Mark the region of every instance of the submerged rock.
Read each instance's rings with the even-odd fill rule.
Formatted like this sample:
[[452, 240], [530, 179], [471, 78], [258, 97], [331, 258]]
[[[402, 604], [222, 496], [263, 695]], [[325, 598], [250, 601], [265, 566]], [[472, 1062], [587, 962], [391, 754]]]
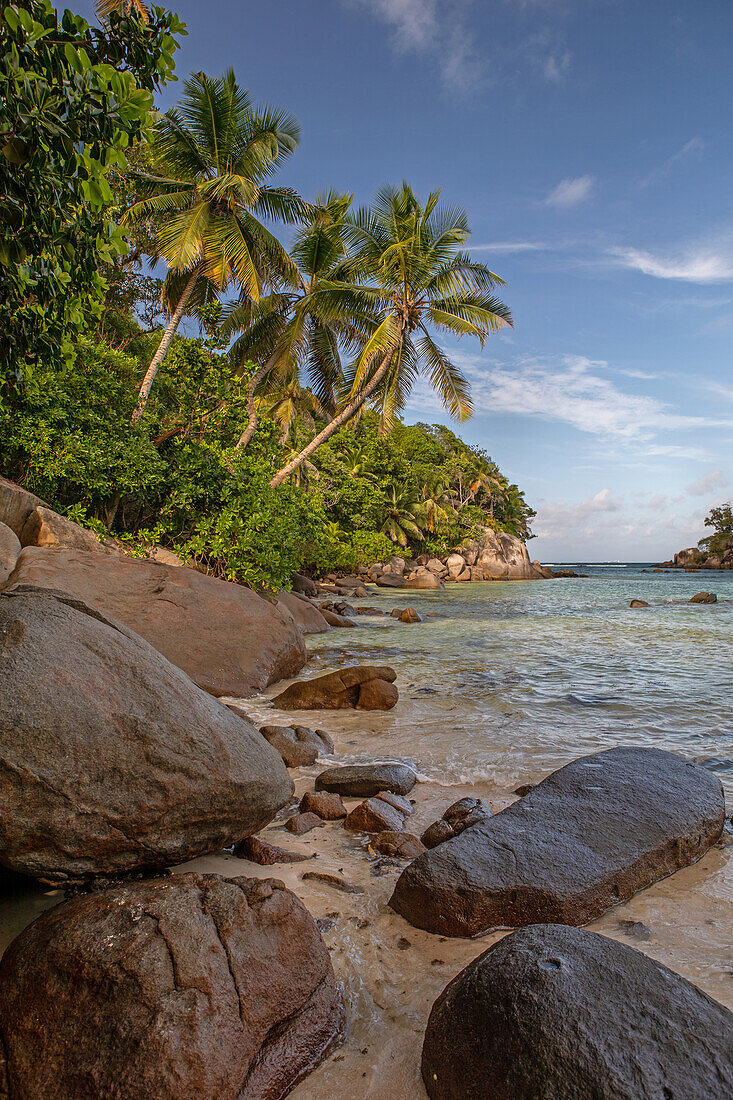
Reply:
[[431, 1100], [649, 1100], [727, 1100], [733, 1093], [733, 1014], [686, 980], [632, 948], [584, 930], [560, 925], [535, 925], [504, 937], [471, 963], [447, 987], [432, 1007], [422, 1051], [422, 1077]]
[[632, 599], [629, 605], [631, 609], [632, 608], [645, 608], [650, 606], [648, 602], [640, 599]]
[[544, 921], [583, 925], [652, 883], [699, 859], [721, 834], [724, 822], [724, 802], [720, 782], [712, 773], [669, 752], [652, 748], [619, 747], [579, 759], [556, 771], [516, 803], [427, 852], [403, 871], [389, 904], [416, 927], [450, 936], [474, 936], [496, 926], [520, 926]]
[[119, 887], [70, 901], [44, 913], [13, 942], [0, 962], [0, 1095], [77, 1100], [83, 1097], [123, 1097], [130, 1100], [273, 1100], [283, 1096], [317, 1065], [342, 1031], [342, 1008], [329, 957], [314, 921], [298, 899], [277, 880], [233, 879], [191, 873]]
[[65, 591], [134, 630], [203, 688], [216, 696], [229, 695], [241, 698], [256, 693], [274, 681], [294, 675], [305, 665], [306, 653], [302, 635], [292, 619], [247, 588], [185, 568], [165, 566], [155, 562], [82, 551], [27, 547], [22, 551], [7, 586], [30, 585]]
[[308, 680], [295, 683], [272, 700], [274, 706], [284, 710], [305, 709], [391, 709], [398, 701], [398, 693], [394, 683], [396, 672], [388, 666], [363, 665], [351, 667]]
[[320, 773], [315, 782], [316, 790], [330, 791], [346, 797], [368, 798], [384, 792], [390, 792], [400, 795], [407, 795], [415, 785], [417, 777], [415, 771], [407, 765], [399, 763], [379, 763], [362, 765], [350, 765], [332, 768]]
[[701, 591], [692, 596], [689, 601], [690, 603], [701, 604], [711, 604], [717, 602], [717, 595], [712, 592]]
[[251, 725], [207, 694], [138, 635], [70, 596], [34, 589], [0, 598], [0, 865], [49, 881], [64, 882], [166, 866], [227, 846], [262, 828], [291, 797], [292, 784], [279, 756]]

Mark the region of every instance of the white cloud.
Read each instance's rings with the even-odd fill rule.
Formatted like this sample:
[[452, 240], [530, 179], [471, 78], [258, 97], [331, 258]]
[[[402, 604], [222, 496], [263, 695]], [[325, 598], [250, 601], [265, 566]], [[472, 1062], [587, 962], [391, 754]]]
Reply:
[[723, 488], [729, 484], [728, 480], [723, 474], [722, 470], [718, 469], [701, 476], [686, 487], [686, 492], [691, 496], [708, 496], [717, 489]]
[[[733, 419], [684, 414], [654, 397], [623, 391], [605, 376], [610, 370], [608, 364], [576, 355], [550, 359], [518, 358], [508, 365], [458, 351], [451, 354], [470, 380], [476, 414], [509, 415], [563, 424], [595, 437], [614, 442], [622, 448], [632, 448], [648, 457], [677, 457], [693, 460], [709, 461], [709, 451], [674, 440], [671, 444], [658, 439], [663, 433], [733, 426]], [[415, 388], [409, 404], [414, 408], [437, 410], [441, 407], [438, 398], [422, 379]]]
[[506, 254], [526, 252], [530, 251], [534, 252], [544, 250], [547, 246], [541, 242], [523, 241], [499, 241], [494, 242], [475, 244], [471, 244], [470, 248], [471, 252], [484, 251], [496, 253]]
[[478, 82], [481, 72], [481, 66], [476, 53], [474, 39], [455, 3], [449, 3], [445, 0], [343, 0], [348, 4], [365, 9], [392, 29], [395, 48], [399, 50], [430, 54], [436, 57], [444, 82], [456, 90], [467, 90]]
[[553, 83], [560, 83], [569, 70], [571, 61], [571, 55], [569, 51], [561, 51], [563, 52], [550, 54], [545, 60], [543, 67], [543, 72], [547, 80]]
[[711, 246], [694, 247], [676, 255], [656, 255], [648, 251], [630, 247], [612, 249], [608, 254], [623, 266], [660, 279], [679, 280], [697, 283], [713, 283], [733, 280], [733, 250], [727, 241], [717, 247]]
[[570, 208], [578, 205], [589, 198], [595, 182], [594, 177], [590, 175], [584, 175], [579, 177], [563, 179], [550, 193], [545, 200], [545, 205], [561, 208]]
[[576, 532], [580, 528], [588, 527], [588, 520], [595, 521], [599, 515], [621, 511], [623, 500], [612, 495], [610, 488], [605, 487], [592, 496], [574, 505], [563, 502], [549, 502], [539, 507], [537, 517], [533, 524], [533, 529], [539, 537], [561, 537], [572, 531]]
[[649, 186], [655, 182], [668, 176], [678, 164], [700, 156], [705, 146], [701, 137], [695, 136], [684, 144], [678, 151], [673, 154], [661, 165], [648, 174], [645, 178], [641, 180], [639, 186], [643, 188]]

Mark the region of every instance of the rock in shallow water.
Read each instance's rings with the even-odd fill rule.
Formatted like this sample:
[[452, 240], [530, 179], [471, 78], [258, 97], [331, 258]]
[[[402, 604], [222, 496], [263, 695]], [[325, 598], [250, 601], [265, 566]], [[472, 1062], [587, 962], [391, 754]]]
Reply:
[[391, 792], [398, 795], [407, 795], [416, 784], [416, 772], [407, 765], [399, 763], [375, 763], [377, 764], [351, 765], [331, 768], [319, 774], [315, 782], [316, 791], [329, 791], [347, 797], [369, 798], [384, 792]]
[[342, 1010], [329, 956], [312, 918], [296, 897], [277, 880], [233, 879], [189, 873], [125, 886], [70, 901], [43, 914], [12, 943], [0, 965], [0, 1095], [20, 1098], [165, 1100], [278, 1100], [317, 1064], [342, 1030]]
[[284, 710], [313, 709], [392, 709], [398, 700], [398, 692], [394, 684], [396, 672], [388, 666], [363, 665], [350, 667], [305, 681], [294, 683], [272, 700], [274, 706]]
[[508, 935], [479, 956], [450, 983], [433, 1006], [426, 1030], [422, 1059], [422, 1077], [432, 1100], [726, 1100], [733, 1094], [733, 1014], [680, 976], [631, 948], [590, 932], [561, 925], [536, 925]]
[[293, 786], [278, 754], [250, 724], [204, 692], [139, 636], [71, 597], [31, 588], [26, 594], [0, 595], [0, 864], [51, 882], [79, 881], [97, 875], [114, 875], [181, 862], [233, 843], [262, 828], [289, 799]]
[[555, 772], [516, 803], [427, 852], [403, 871], [389, 904], [415, 926], [444, 935], [472, 937], [493, 927], [557, 921], [577, 926], [586, 923], [634, 893], [697, 859], [720, 837], [724, 821], [724, 802], [720, 782], [712, 773], [658, 748], [618, 748], [576, 760]]

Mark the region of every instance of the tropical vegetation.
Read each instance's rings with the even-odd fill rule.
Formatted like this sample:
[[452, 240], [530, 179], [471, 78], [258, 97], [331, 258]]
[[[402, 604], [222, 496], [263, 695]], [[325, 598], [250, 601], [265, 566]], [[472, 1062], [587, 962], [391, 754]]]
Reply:
[[352, 569], [395, 554], [438, 553], [489, 527], [528, 539], [533, 511], [488, 455], [441, 425], [405, 424], [402, 417], [415, 384], [421, 377], [456, 423], [472, 415], [470, 384], [445, 340], [485, 340], [511, 321], [499, 276], [470, 256], [468, 215], [442, 202], [439, 190], [423, 198], [406, 183], [380, 188], [372, 203], [354, 208], [352, 194], [336, 189], [306, 200], [279, 177], [299, 142], [298, 122], [282, 108], [259, 106], [230, 71], [218, 78], [197, 73], [185, 80], [178, 107], [159, 114], [152, 97], [173, 74], [173, 54], [184, 27], [173, 14], [135, 0], [100, 0], [98, 28], [67, 11], [60, 20], [48, 0], [6, 5], [0, 16], [0, 208], [4, 213], [0, 251], [0, 299], [6, 321], [0, 341], [0, 472], [34, 491], [78, 522], [113, 535], [139, 555], [161, 542], [222, 576], [268, 590], [286, 585], [295, 569]]

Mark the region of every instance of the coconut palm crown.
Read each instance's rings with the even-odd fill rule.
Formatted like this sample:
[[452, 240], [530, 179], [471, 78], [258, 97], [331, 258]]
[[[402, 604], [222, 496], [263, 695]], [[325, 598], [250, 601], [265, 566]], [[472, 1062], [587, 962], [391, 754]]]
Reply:
[[466, 213], [458, 207], [440, 207], [440, 191], [432, 192], [423, 204], [407, 182], [396, 188], [387, 185], [378, 191], [374, 202], [347, 219], [345, 231], [350, 247], [350, 284], [322, 283], [319, 310], [323, 318], [336, 323], [354, 316], [374, 315], [379, 319], [351, 366], [349, 392], [342, 410], [304, 449], [273, 478], [271, 484], [277, 485], [368, 400], [379, 407], [383, 431], [390, 429], [419, 376], [426, 377], [454, 419], [465, 420], [472, 412], [469, 384], [464, 374], [435, 340], [434, 331], [454, 337], [473, 336], [483, 345], [489, 335], [512, 323], [510, 311], [494, 292], [504, 281], [483, 264], [475, 261], [463, 250], [470, 234]]
[[237, 284], [251, 301], [259, 300], [263, 285], [274, 279], [293, 284], [298, 280], [297, 268], [282, 245], [259, 219], [264, 218], [294, 223], [309, 209], [294, 189], [270, 186], [269, 181], [296, 148], [299, 138], [298, 123], [279, 108], [255, 108], [248, 92], [238, 86], [233, 70], [228, 70], [222, 77], [213, 79], [199, 72], [185, 82], [182, 103], [157, 119], [152, 140], [152, 154], [156, 172], [142, 176], [150, 194], [128, 210], [127, 219], [156, 217], [158, 252], [169, 268], [164, 293], [170, 316], [163, 338], [142, 384], [136, 419], [141, 415], [158, 369], [183, 314], [195, 306]]

